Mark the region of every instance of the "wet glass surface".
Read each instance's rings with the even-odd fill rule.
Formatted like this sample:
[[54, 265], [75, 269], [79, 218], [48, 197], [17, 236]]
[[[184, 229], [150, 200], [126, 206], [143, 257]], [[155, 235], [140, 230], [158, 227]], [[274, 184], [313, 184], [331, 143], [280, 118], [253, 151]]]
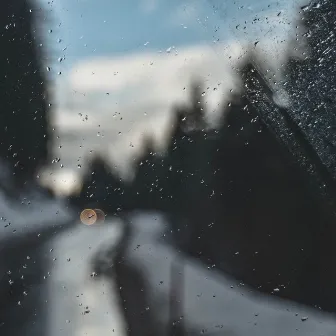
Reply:
[[232, 336], [335, 335], [336, 289], [335, 251], [336, 175], [336, 91], [336, 1], [279, 1], [159, 0], [119, 1], [97, 0], [4, 0], [0, 7], [1, 73], [0, 195], [0, 334], [6, 336], [114, 335], [127, 336], [217, 335]]

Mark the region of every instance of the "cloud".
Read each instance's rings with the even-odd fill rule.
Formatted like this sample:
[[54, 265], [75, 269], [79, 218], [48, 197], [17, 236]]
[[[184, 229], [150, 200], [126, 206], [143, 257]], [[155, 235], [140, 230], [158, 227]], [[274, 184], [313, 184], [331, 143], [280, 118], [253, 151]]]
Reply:
[[[162, 133], [162, 126], [169, 118], [172, 107], [177, 103], [187, 103], [189, 99], [189, 88], [191, 81], [195, 78], [200, 78], [205, 81], [205, 99], [211, 111], [215, 111], [224, 96], [234, 85], [235, 75], [230, 63], [229, 55], [236, 59], [241, 52], [241, 47], [233, 43], [230, 48], [222, 46], [213, 48], [208, 45], [197, 45], [179, 50], [173, 49], [168, 53], [148, 52], [113, 58], [98, 58], [79, 63], [72, 70], [68, 78], [67, 86], [69, 91], [75, 91], [85, 93], [76, 95], [76, 101], [71, 109], [60, 109], [55, 116], [55, 125], [61, 130], [63, 139], [72, 137], [67, 146], [71, 146], [71, 156], [74, 152], [83, 158], [83, 152], [98, 148], [104, 151], [109, 151], [121, 145], [124, 149], [118, 155], [118, 161], [123, 160], [129, 153], [133, 153], [139, 138], [145, 132], [155, 133], [159, 137]], [[131, 138], [135, 147], [130, 146]], [[73, 139], [75, 132], [79, 137]], [[75, 146], [82, 146], [76, 150]]]
[[[228, 63], [228, 58], [229, 54], [235, 57], [240, 53], [240, 46], [236, 44], [232, 44], [229, 48], [213, 48], [209, 45], [194, 46], [178, 50], [173, 47], [162, 53], [155, 52], [129, 55], [118, 58], [99, 58], [78, 64], [73, 70], [69, 78], [70, 86], [75, 90], [83, 92], [97, 91], [108, 92], [114, 96], [119, 95], [118, 100], [125, 90], [132, 93], [132, 99], [137, 102], [154, 101], [167, 102], [172, 103], [177, 100], [185, 100], [187, 97], [183, 89], [186, 85], [190, 84], [191, 79], [195, 76], [199, 76], [214, 84], [223, 80], [223, 76], [231, 72]], [[226, 55], [223, 54], [223, 49]]]
[[[221, 103], [229, 98], [231, 89], [236, 90], [238, 81], [235, 67], [244, 60], [248, 46], [236, 41], [226, 44], [201, 44], [178, 49], [172, 48], [167, 52], [155, 52], [137, 53], [116, 57], [99, 57], [80, 62], [74, 66], [63, 84], [67, 91], [72, 93], [72, 105], [59, 108], [55, 113], [55, 123], [60, 138], [56, 139], [54, 153], [62, 160], [53, 164], [55, 170], [69, 169], [80, 173], [84, 170], [87, 158], [98, 152], [104, 154], [107, 160], [124, 172], [141, 148], [142, 140], [145, 134], [153, 134], [160, 144], [164, 141], [173, 106], [189, 102], [189, 86], [194, 79], [204, 80], [204, 97], [209, 115], [215, 120]], [[275, 72], [283, 60], [287, 46], [271, 39], [260, 41], [255, 50], [264, 51], [264, 69], [271, 69]], [[54, 172], [53, 179], [57, 179]], [[61, 163], [64, 168], [60, 169]]]
[[[124, 117], [129, 110], [134, 117], [137, 113], [134, 108], [141, 110], [148, 115], [149, 110], [157, 110], [177, 102], [186, 102], [189, 97], [187, 89], [193, 79], [199, 78], [205, 81], [205, 87], [216, 88], [221, 85], [219, 89], [206, 92], [206, 100], [213, 110], [222, 98], [223, 93], [234, 86], [235, 74], [233, 67], [243, 60], [249, 45], [233, 41], [228, 44], [209, 44], [197, 45], [179, 49], [172, 47], [165, 52], [156, 52], [138, 53], [113, 58], [101, 57], [78, 63], [73, 69], [68, 79], [68, 84], [72, 90], [86, 93], [77, 99], [82, 99], [87, 102], [92, 98], [92, 94], [102, 93], [101, 99], [105, 100], [107, 104], [117, 104]], [[264, 63], [275, 71], [284, 58], [288, 45], [272, 39], [265, 39], [260, 41], [254, 51], [263, 53]]]

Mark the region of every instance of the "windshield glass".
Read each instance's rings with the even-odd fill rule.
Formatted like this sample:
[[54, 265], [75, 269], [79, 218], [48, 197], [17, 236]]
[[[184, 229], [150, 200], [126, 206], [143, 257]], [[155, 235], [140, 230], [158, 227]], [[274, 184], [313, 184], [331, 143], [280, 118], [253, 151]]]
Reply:
[[220, 335], [241, 336], [334, 335], [336, 330], [336, 270], [334, 265], [336, 222], [336, 101], [336, 4], [334, 0], [292, 1], [149, 0], [130, 1], [86, 0], [3, 0], [0, 12], [1, 66], [0, 201], [0, 334], [5, 336], [116, 335], [125, 336]]

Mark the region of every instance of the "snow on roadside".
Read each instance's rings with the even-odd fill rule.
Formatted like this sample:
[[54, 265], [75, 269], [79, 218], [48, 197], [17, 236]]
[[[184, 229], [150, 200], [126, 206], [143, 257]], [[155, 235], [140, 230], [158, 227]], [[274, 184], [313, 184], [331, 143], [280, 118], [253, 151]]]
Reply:
[[17, 239], [31, 233], [39, 234], [40, 231], [43, 231], [54, 227], [55, 229], [70, 223], [73, 219], [73, 213], [67, 206], [65, 202], [60, 199], [49, 198], [36, 188], [37, 189], [31, 189], [27, 192], [21, 194], [18, 199], [12, 199], [7, 196], [0, 190], [0, 240], [6, 239]]
[[83, 336], [113, 335], [124, 336], [124, 325], [118, 302], [117, 292], [112, 281], [102, 278], [96, 278], [91, 267], [91, 261], [98, 251], [104, 250], [105, 246], [111, 247], [118, 242], [121, 233], [120, 224], [117, 220], [110, 220], [102, 224], [96, 224], [92, 226], [88, 226], [78, 223], [73, 230], [66, 231], [51, 241], [47, 248], [51, 249], [55, 260], [48, 285], [49, 299], [49, 327], [48, 336], [59, 336], [64, 335]]
[[[39, 291], [47, 303], [48, 317], [48, 336], [76, 335], [94, 336], [111, 334], [121, 336], [125, 335], [125, 326], [118, 301], [118, 297], [113, 278], [107, 279], [92, 276], [91, 259], [100, 251], [117, 244], [121, 233], [121, 224], [116, 220], [110, 220], [102, 224], [87, 227], [79, 222], [75, 223], [68, 230], [60, 231], [50, 240], [39, 247], [41, 255], [47, 255], [51, 266], [50, 273], [45, 282], [39, 286]], [[286, 301], [275, 299], [269, 296], [254, 295], [245, 288], [237, 285], [235, 281], [206, 268], [193, 260], [185, 259], [185, 274], [184, 321], [190, 327], [220, 334], [227, 333], [237, 336], [280, 336], [284, 335], [314, 336], [319, 335], [334, 336], [336, 332], [336, 321], [329, 315]], [[162, 237], [168, 225], [159, 214], [136, 214], [133, 218], [134, 234], [127, 256], [130, 262], [140, 267], [149, 284], [151, 303], [148, 309], [154, 309], [162, 323], [168, 323], [167, 317], [169, 297], [170, 266], [177, 254], [176, 250], [162, 241]], [[24, 237], [25, 234], [36, 232], [45, 227], [56, 227], [71, 220], [73, 215], [62, 201], [33, 196], [26, 198], [31, 200], [29, 205], [20, 203], [15, 206], [0, 193], [0, 215], [7, 219], [1, 223], [0, 230], [1, 238]], [[10, 226], [4, 227], [10, 221]]]
[[[184, 306], [184, 319], [186, 324], [193, 328], [197, 327], [199, 331], [204, 330], [208, 333], [221, 335], [226, 334], [238, 336], [292, 336], [332, 336], [336, 334], [336, 320], [332, 316], [289, 301], [282, 300], [250, 291], [246, 287], [238, 286], [237, 282], [216, 272], [193, 260], [187, 258], [185, 261], [184, 280], [185, 285], [184, 289], [185, 293], [182, 302]], [[142, 269], [151, 289], [151, 294], [153, 305], [148, 308], [158, 311], [156, 302], [161, 302], [160, 309], [162, 315], [160, 319], [167, 322], [170, 268], [171, 262], [177, 257], [182, 258], [175, 249], [162, 243], [162, 235], [167, 225], [161, 216], [156, 214], [138, 214], [132, 221], [135, 228], [133, 240], [129, 249], [128, 259], [135, 265]]]

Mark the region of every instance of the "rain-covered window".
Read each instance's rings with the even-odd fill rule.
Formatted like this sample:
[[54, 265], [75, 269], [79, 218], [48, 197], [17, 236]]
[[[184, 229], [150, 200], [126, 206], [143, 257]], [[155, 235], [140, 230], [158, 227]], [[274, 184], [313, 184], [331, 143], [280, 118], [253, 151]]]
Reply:
[[0, 336], [77, 336], [81, 335], [152, 336], [220, 335], [227, 336], [336, 336], [336, 244], [336, 57], [336, 4], [334, 0], [309, 1], [271, 0], [254, 1], [188, 0], [52, 0], [2, 0], [0, 7], [0, 128]]

